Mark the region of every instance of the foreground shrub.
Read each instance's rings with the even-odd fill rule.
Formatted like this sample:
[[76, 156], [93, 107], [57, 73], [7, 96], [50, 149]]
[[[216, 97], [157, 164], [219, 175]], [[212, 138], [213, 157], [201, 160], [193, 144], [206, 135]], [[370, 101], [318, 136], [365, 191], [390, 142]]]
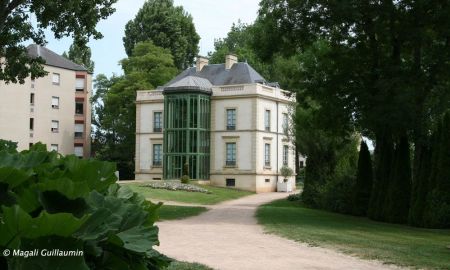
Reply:
[[301, 193], [297, 193], [295, 194], [290, 194], [287, 198], [288, 201], [300, 201], [301, 199]]
[[63, 157], [54, 152], [43, 151], [43, 145], [37, 145], [30, 151], [12, 153], [5, 151], [0, 151], [0, 231], [0, 249], [40, 250], [83, 251], [82, 256], [66, 257], [51, 257], [35, 256], [27, 258], [16, 256], [4, 257], [0, 258], [0, 268], [20, 269], [156, 269], [167, 266], [168, 260], [153, 249], [153, 246], [158, 245], [158, 230], [154, 223], [157, 218], [157, 210], [160, 206], [147, 201], [127, 187], [116, 184], [115, 167], [113, 163], [79, 159], [74, 156]]
[[181, 178], [181, 183], [185, 184], [189, 184], [190, 180], [189, 176], [187, 175], [183, 175]]

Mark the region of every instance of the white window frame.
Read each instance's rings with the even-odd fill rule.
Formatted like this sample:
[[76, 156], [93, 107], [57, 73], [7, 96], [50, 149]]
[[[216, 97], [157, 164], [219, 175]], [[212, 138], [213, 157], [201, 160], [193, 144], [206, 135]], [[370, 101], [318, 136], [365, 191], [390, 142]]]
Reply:
[[[158, 167], [162, 166], [162, 157], [163, 155], [162, 150], [163, 152], [162, 144], [153, 144], [152, 151], [152, 163], [154, 167]], [[159, 148], [158, 153], [156, 150], [157, 146]]]
[[[237, 146], [236, 142], [226, 142], [225, 145], [225, 165], [229, 167], [235, 167], [236, 165], [237, 147]], [[230, 146], [231, 148], [228, 147]]]
[[[163, 124], [163, 113], [160, 111], [154, 111], [153, 114], [153, 132], [162, 132]], [[159, 124], [158, 128], [156, 125], [157, 121], [156, 122], [157, 117], [155, 116], [158, 114], [160, 115], [158, 123], [160, 123]]]
[[52, 76], [52, 84], [55, 85], [60, 85], [60, 74], [58, 73], [53, 73]]
[[270, 119], [271, 115], [271, 111], [268, 109], [266, 109], [264, 113], [264, 130], [266, 131], [270, 131], [271, 129], [271, 123]]
[[[237, 115], [236, 111], [237, 112], [236, 108], [226, 108], [226, 129], [229, 130], [236, 130], [236, 129], [237, 123], [236, 125], [237, 119]], [[230, 117], [231, 115], [231, 119]]]
[[269, 143], [265, 143], [264, 146], [264, 167], [266, 167], [266, 168], [271, 166], [271, 159], [270, 154], [271, 150], [270, 147], [271, 149], [271, 144]]
[[55, 96], [52, 96], [52, 99], [51, 104], [53, 109], [59, 109], [59, 97]]
[[59, 121], [57, 120], [52, 120], [51, 123], [51, 131], [54, 133], [58, 133], [59, 131]]
[[50, 149], [50, 151], [53, 151], [58, 152], [59, 150], [59, 148], [58, 144], [51, 144]]
[[283, 145], [283, 164], [284, 166], [288, 166], [289, 158], [289, 146], [287, 145]]

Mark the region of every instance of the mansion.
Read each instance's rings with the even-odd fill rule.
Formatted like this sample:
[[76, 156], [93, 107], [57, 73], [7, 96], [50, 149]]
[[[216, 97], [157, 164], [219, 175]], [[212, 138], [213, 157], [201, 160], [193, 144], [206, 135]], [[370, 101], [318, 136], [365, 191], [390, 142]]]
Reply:
[[[187, 171], [191, 180], [209, 181], [212, 185], [230, 187], [258, 192], [276, 191], [278, 181], [283, 181], [280, 170], [284, 165], [295, 171], [295, 150], [292, 142], [287, 134], [290, 106], [293, 101], [288, 92], [280, 89], [277, 83], [269, 83], [248, 64], [238, 61], [235, 55], [227, 55], [224, 64], [208, 64], [208, 59], [199, 56], [195, 67], [188, 68], [165, 85], [154, 90], [138, 91], [136, 105], [136, 166], [135, 171], [137, 180], [166, 180], [180, 179]], [[291, 176], [288, 183], [295, 189], [295, 176]]]

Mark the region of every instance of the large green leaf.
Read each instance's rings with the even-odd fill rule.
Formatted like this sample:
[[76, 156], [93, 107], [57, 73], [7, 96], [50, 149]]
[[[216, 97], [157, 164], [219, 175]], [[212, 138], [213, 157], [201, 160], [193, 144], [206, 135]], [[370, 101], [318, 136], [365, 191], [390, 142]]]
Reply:
[[31, 216], [21, 209], [18, 205], [15, 205], [11, 207], [2, 207], [3, 214], [2, 214], [0, 222], [0, 246], [3, 246], [13, 248], [17, 248], [20, 243], [20, 239], [21, 235], [27, 231], [31, 227], [32, 220]]
[[150, 227], [144, 227], [140, 226], [138, 227], [134, 227], [128, 230], [118, 233], [117, 236], [122, 240], [124, 248], [135, 252], [141, 253], [145, 253], [151, 255], [153, 250], [153, 246], [159, 245], [158, 236], [158, 229], [156, 226]]
[[89, 184], [85, 181], [74, 181], [66, 177], [62, 178], [54, 179], [43, 179], [40, 183], [36, 184], [40, 191], [44, 192], [45, 191], [57, 191], [65, 196], [69, 199], [74, 199], [86, 196], [90, 191]]
[[2, 167], [4, 168], [0, 168], [0, 183], [4, 183], [8, 184], [11, 188], [17, 187], [18, 186], [29, 179], [32, 175], [32, 171], [30, 170], [21, 170], [16, 168], [10, 167]]

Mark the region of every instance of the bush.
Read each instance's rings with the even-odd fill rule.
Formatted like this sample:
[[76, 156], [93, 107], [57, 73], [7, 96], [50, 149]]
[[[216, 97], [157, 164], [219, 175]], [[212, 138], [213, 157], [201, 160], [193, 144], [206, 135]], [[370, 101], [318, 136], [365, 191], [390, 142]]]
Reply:
[[84, 256], [66, 257], [52, 257], [38, 256], [26, 258], [17, 256], [0, 257], [0, 266], [8, 265], [10, 269], [132, 269], [158, 269], [168, 265], [169, 260], [154, 250], [153, 246], [158, 245], [158, 230], [154, 223], [157, 218], [157, 209], [161, 206], [153, 204], [127, 187], [118, 185], [115, 176], [116, 166], [112, 163], [93, 160], [83, 160], [73, 156], [62, 157], [55, 152], [44, 152], [41, 144], [29, 151], [18, 153], [10, 153], [6, 151], [0, 151], [0, 195], [0, 249], [41, 250], [46, 249], [50, 250], [57, 249], [64, 251], [82, 251]]
[[17, 146], [17, 142], [13, 142], [0, 139], [0, 151], [2, 151], [4, 150], [11, 153], [16, 152]]
[[291, 176], [293, 175], [293, 170], [287, 166], [282, 166], [280, 170], [280, 174], [286, 179]]
[[287, 198], [288, 201], [300, 201], [301, 199], [301, 193], [297, 193], [295, 194], [290, 194]]
[[343, 176], [328, 182], [323, 188], [320, 195], [322, 199], [321, 207], [330, 211], [346, 214], [352, 213], [353, 207], [353, 193], [355, 178], [350, 176]]
[[182, 190], [180, 191], [196, 192], [210, 194], [212, 193], [208, 190], [194, 185], [185, 184], [176, 182], [167, 182], [160, 181], [151, 183], [147, 184], [141, 186], [146, 187], [154, 189], [163, 189], [173, 191], [177, 191]]
[[373, 174], [371, 157], [366, 143], [362, 140], [358, 161], [358, 167], [356, 180], [354, 194], [353, 205], [353, 209], [352, 214], [360, 216], [365, 216], [367, 213], [369, 203], [371, 194], [373, 179]]
[[189, 184], [190, 180], [189, 176], [187, 175], [183, 175], [180, 180], [181, 180], [181, 183], [185, 184]]

